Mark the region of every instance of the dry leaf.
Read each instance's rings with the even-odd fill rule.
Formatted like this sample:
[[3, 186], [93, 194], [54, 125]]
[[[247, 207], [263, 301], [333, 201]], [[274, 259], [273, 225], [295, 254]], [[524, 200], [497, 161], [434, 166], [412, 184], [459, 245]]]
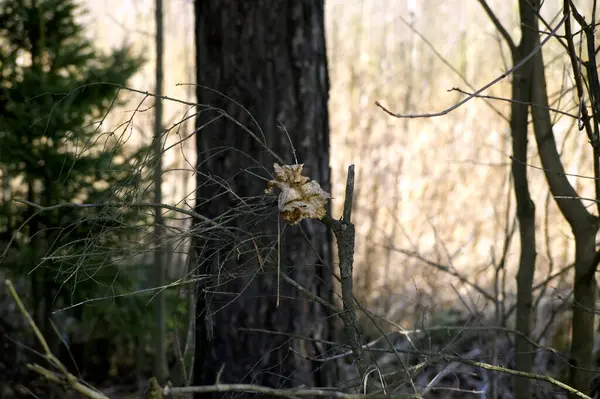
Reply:
[[298, 224], [302, 220], [306, 218], [321, 219], [326, 215], [325, 205], [327, 201], [331, 196], [321, 188], [319, 183], [307, 177], [302, 175], [303, 164], [289, 165], [281, 165], [274, 163], [275, 179], [268, 182], [267, 185], [266, 193], [271, 193], [276, 186], [281, 190], [278, 200], [278, 207], [283, 219], [290, 225]]

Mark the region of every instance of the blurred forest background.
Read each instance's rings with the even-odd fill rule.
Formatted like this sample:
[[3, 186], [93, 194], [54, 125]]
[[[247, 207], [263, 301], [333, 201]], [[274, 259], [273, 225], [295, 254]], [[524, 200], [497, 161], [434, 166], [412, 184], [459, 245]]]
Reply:
[[[62, 48], [54, 71], [35, 47], [27, 54], [17, 26], [12, 26], [19, 11], [8, 6], [19, 1], [0, 0], [0, 90], [0, 182], [0, 279], [11, 278], [52, 349], [80, 377], [109, 395], [138, 391], [162, 366], [171, 369], [170, 379], [180, 385], [192, 383], [191, 364], [197, 318], [194, 286], [199, 278], [193, 270], [194, 222], [176, 209], [194, 209], [199, 151], [193, 136], [199, 134], [194, 105], [198, 101], [194, 1], [166, 0], [163, 5], [162, 93], [157, 93], [155, 0], [41, 1], [52, 15], [73, 13], [72, 27], [42, 39], [44, 46]], [[462, 106], [440, 117], [394, 119], [375, 104], [376, 100], [390, 110], [404, 114], [436, 113], [448, 108], [513, 67], [511, 49], [478, 0], [326, 0], [324, 10], [327, 64], [329, 72], [329, 160], [332, 181], [320, 183], [332, 191], [332, 218], [342, 215], [348, 165], [355, 164], [356, 174], [352, 221], [356, 227], [354, 293], [358, 303], [369, 311], [357, 312], [361, 340], [375, 348], [386, 342], [395, 352], [369, 358], [378, 370], [416, 367], [418, 355], [397, 356], [401, 351], [428, 353], [444, 350], [456, 357], [514, 368], [514, 337], [498, 329], [514, 329], [521, 242], [512, 174], [511, 104], [512, 76], [502, 80]], [[574, 234], [549, 188], [531, 129], [527, 155], [529, 191], [535, 207], [535, 271], [530, 332], [536, 344], [553, 350], [536, 350], [531, 370], [567, 381], [571, 343], [571, 313], [575, 255]], [[580, 197], [595, 198], [593, 150], [578, 125], [578, 99], [569, 58], [559, 40], [549, 40], [543, 47], [548, 98], [552, 108], [563, 110], [551, 114], [556, 144], [569, 181]], [[37, 345], [7, 290], [0, 289], [0, 331], [3, 335], [0, 359], [0, 398], [34, 395], [36, 374], [25, 367]], [[456, 388], [455, 397], [477, 396], [484, 385], [493, 392], [481, 397], [519, 397], [498, 387], [500, 373], [484, 372], [485, 376], [471, 377], [472, 364], [453, 365], [449, 359], [444, 366], [426, 366], [410, 375], [422, 387], [447, 386]], [[153, 95], [162, 95], [162, 165], [160, 202], [173, 208], [163, 209], [164, 231], [157, 236], [152, 208], [133, 204], [156, 204], [155, 111]], [[519, 1], [490, 0], [486, 2], [517, 44], [522, 31]], [[564, 1], [545, 1], [538, 14], [550, 27], [540, 24], [541, 39], [562, 20]], [[154, 365], [157, 351], [155, 299], [161, 296], [165, 366]], [[545, 381], [536, 384], [535, 397], [562, 397]], [[347, 363], [340, 366], [346, 375], [344, 390], [363, 376]], [[162, 277], [155, 277], [157, 241], [164, 250]], [[574, 1], [589, 22], [593, 0]], [[600, 334], [594, 334], [593, 359], [600, 348]], [[592, 200], [584, 203], [592, 215], [598, 215]], [[433, 390], [438, 397], [450, 397], [450, 392]], [[416, 330], [423, 332], [412, 340], [406, 338]]]

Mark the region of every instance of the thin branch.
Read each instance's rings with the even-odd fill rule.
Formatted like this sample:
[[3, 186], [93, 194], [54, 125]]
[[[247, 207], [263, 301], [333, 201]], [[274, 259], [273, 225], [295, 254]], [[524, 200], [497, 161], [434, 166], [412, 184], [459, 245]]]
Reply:
[[[567, 53], [569, 56], [571, 62], [578, 98], [580, 102], [580, 110], [582, 117], [581, 119], [585, 127], [586, 132], [591, 141], [593, 138], [593, 133], [587, 109], [584, 103], [585, 99], [585, 92], [582, 78], [581, 69], [575, 48], [571, 26], [570, 15], [570, 0], [564, 0], [563, 8], [565, 17], [565, 28], [567, 44]], [[574, 16], [576, 12], [574, 9]]]
[[348, 169], [348, 173], [346, 185], [346, 196], [344, 201], [343, 220], [335, 220], [328, 216], [320, 220], [332, 230], [336, 238], [338, 249], [340, 275], [343, 306], [344, 311], [340, 315], [344, 323], [344, 329], [355, 357], [356, 362], [361, 378], [363, 378], [367, 370], [365, 365], [360, 342], [360, 336], [357, 324], [354, 304], [355, 300], [353, 292], [353, 269], [355, 245], [355, 228], [351, 221], [351, 212], [353, 200], [354, 182], [354, 165], [350, 165]]
[[242, 392], [284, 397], [293, 399], [300, 397], [322, 397], [344, 399], [389, 398], [417, 398], [420, 396], [415, 394], [375, 395], [351, 394], [334, 390], [314, 388], [315, 389], [281, 389], [249, 384], [214, 384], [216, 385], [181, 387], [166, 387], [162, 390], [165, 396], [181, 394], [198, 393], [223, 392]]
[[28, 364], [27, 368], [46, 378], [49, 381], [59, 385], [65, 384], [70, 388], [84, 396], [91, 399], [109, 399], [109, 397], [98, 391], [91, 388], [76, 379], [78, 378], [73, 375], [69, 374], [65, 377], [42, 366], [35, 364]]
[[483, 288], [472, 282], [466, 277], [459, 272], [455, 270], [451, 266], [438, 263], [430, 260], [424, 257], [416, 252], [403, 249], [392, 246], [385, 247], [390, 250], [398, 252], [407, 256], [407, 257], [416, 259], [425, 263], [426, 264], [457, 278], [461, 282], [466, 285], [471, 287], [481, 294], [485, 298], [490, 301], [494, 301], [494, 296], [488, 292]]
[[516, 50], [516, 46], [510, 35], [495, 14], [491, 9], [485, 0], [477, 0], [483, 8], [487, 15], [490, 19], [499, 33], [501, 34], [506, 42], [512, 53]]
[[548, 36], [517, 64], [509, 70], [482, 87], [469, 96], [454, 105], [439, 112], [434, 113], [416, 114], [405, 114], [395, 113], [385, 107], [378, 101], [375, 102], [376, 105], [389, 115], [398, 118], [429, 118], [443, 116], [455, 110], [483, 92], [508, 76], [521, 67], [541, 49], [556, 33], [565, 21], [565, 15]]
[[[374, 395], [352, 394], [344, 393], [339, 391], [324, 389], [279, 389], [249, 384], [216, 384], [205, 386], [197, 386], [174, 388], [168, 386], [163, 389], [164, 396], [170, 395], [196, 393], [221, 392], [245, 392], [262, 394], [266, 395], [293, 398], [312, 396], [345, 399], [406, 398], [415, 398], [422, 397], [418, 394], [380, 394]], [[592, 399], [587, 395], [549, 376], [532, 373], [523, 372], [472, 360], [465, 359], [459, 356], [439, 355], [447, 361], [458, 362], [486, 370], [500, 372], [506, 374], [528, 378], [541, 381], [545, 381], [570, 393], [578, 397], [586, 399]]]
[[[535, 107], [543, 108], [555, 113], [563, 115], [574, 119], [578, 119], [578, 116], [559, 109], [554, 108], [550, 107], [545, 107], [531, 102], [514, 100], [507, 98], [489, 95], [474, 95], [474, 97], [484, 99], [488, 99], [507, 102], [511, 103], [515, 103]], [[456, 87], [447, 90], [450, 91], [457, 91], [463, 94], [468, 95], [473, 95], [473, 94]]]
[[[471, 90], [475, 90], [475, 88], [464, 75], [464, 74], [451, 64], [449, 60], [444, 57], [436, 48], [432, 42], [423, 35], [420, 31], [416, 29], [412, 23], [410, 23], [404, 18], [400, 14], [396, 17], [401, 20], [405, 26], [411, 30], [414, 34], [418, 36], [433, 53], [439, 60], [462, 80]], [[490, 102], [486, 101], [484, 102], [488, 105], [499, 117], [508, 122], [508, 118]]]
[[[559, 175], [563, 175], [569, 177], [574, 177], [583, 179], [596, 180], [597, 178], [591, 176], [585, 175], [576, 174], [560, 172], [556, 172], [551, 169], [546, 168], [527, 163], [516, 159], [512, 156], [509, 157], [512, 161], [520, 163], [525, 165], [531, 168], [539, 170], [548, 173], [555, 173]], [[560, 197], [556, 197], [554, 198], [558, 198]]]
[[352, 210], [353, 202], [355, 175], [355, 166], [351, 164], [348, 168], [348, 173], [346, 185], [344, 206], [343, 211], [343, 220], [348, 223], [351, 223], [351, 214]]
[[57, 368], [61, 372], [59, 374], [36, 364], [28, 364], [27, 368], [41, 375], [50, 381], [59, 384], [63, 384], [85, 396], [92, 399], [109, 399], [108, 397], [83, 383], [75, 376], [68, 372], [66, 368], [51, 351], [47, 342], [30, 314], [26, 309], [14, 287], [11, 280], [6, 279], [5, 284], [11, 296], [15, 302], [19, 310], [31, 328], [40, 344], [44, 352], [43, 356], [52, 366]]
[[560, 388], [578, 397], [586, 399], [592, 399], [591, 397], [561, 382], [550, 376], [518, 371], [481, 362], [473, 361], [467, 359], [463, 359], [459, 357], [457, 361], [476, 367], [491, 371], [494, 371], [535, 380], [544, 381]]
[[284, 273], [280, 276], [291, 285], [306, 295], [312, 300], [318, 303], [327, 308], [335, 314], [339, 314], [343, 313], [341, 309], [339, 309], [334, 305], [325, 300], [319, 296], [313, 293], [288, 275]]
[[[564, 11], [569, 17], [571, 9], [574, 17], [580, 25], [586, 37], [588, 56], [588, 61], [586, 64], [588, 75], [589, 88], [588, 93], [592, 107], [592, 116], [594, 123], [593, 128], [590, 122], [585, 105], [585, 92], [581, 70], [581, 66], [576, 59], [573, 38], [570, 33], [570, 25], [566, 25], [565, 29], [569, 28], [567, 32], [567, 40], [569, 47], [568, 53], [571, 59], [579, 97], [583, 123], [587, 134], [593, 149], [593, 167], [595, 179], [595, 194], [597, 199], [600, 199], [600, 154], [600, 139], [598, 129], [598, 119], [600, 116], [600, 87], [595, 56], [595, 18], [596, 0], [593, 4], [592, 23], [586, 24], [585, 18], [580, 15], [572, 1], [564, 0]], [[600, 203], [596, 203], [599, 214], [600, 214]]]
[[[36, 217], [39, 213], [46, 212], [62, 208], [119, 208], [123, 207], [146, 208], [154, 208], [158, 207], [186, 215], [208, 224], [213, 228], [221, 229], [230, 235], [234, 235], [234, 233], [220, 224], [194, 211], [166, 204], [157, 204], [149, 202], [129, 203], [85, 203], [81, 204], [75, 203], [64, 203], [48, 206], [44, 206], [22, 199], [13, 199], [13, 201], [27, 205], [38, 210], [20, 225], [19, 230], [21, 230], [32, 218]], [[0, 259], [3, 258], [11, 247], [16, 235], [13, 235], [6, 246], [5, 250], [0, 255]]]

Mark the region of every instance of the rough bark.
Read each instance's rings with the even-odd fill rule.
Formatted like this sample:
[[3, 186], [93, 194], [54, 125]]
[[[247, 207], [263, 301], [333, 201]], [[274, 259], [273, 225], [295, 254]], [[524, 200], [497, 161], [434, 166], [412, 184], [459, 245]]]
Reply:
[[[197, 178], [197, 211], [229, 228], [237, 228], [234, 239], [214, 232], [198, 240], [198, 274], [212, 276], [199, 282], [198, 290], [194, 377], [194, 385], [213, 384], [216, 378], [229, 383], [254, 383], [275, 387], [306, 386], [331, 386], [335, 379], [334, 366], [313, 361], [308, 357], [319, 356], [326, 349], [321, 345], [294, 337], [299, 335], [331, 340], [333, 318], [318, 304], [277, 276], [277, 268], [314, 293], [327, 300], [332, 301], [331, 240], [325, 226], [315, 221], [304, 221], [299, 226], [283, 227], [273, 203], [263, 198], [263, 190], [276, 159], [265, 147], [269, 148], [288, 164], [295, 163], [294, 154], [305, 167], [305, 173], [329, 191], [329, 134], [327, 106], [329, 84], [327, 71], [324, 31], [324, 2], [316, 0], [290, 2], [197, 0], [195, 4], [197, 83], [222, 93], [239, 103], [238, 105], [214, 91], [198, 86], [197, 93], [198, 102], [222, 109], [237, 122], [223, 117], [204, 127], [207, 122], [220, 115], [218, 111], [200, 107], [197, 122], [198, 173]], [[278, 222], [281, 228], [279, 260], [277, 253]], [[281, 121], [289, 135], [278, 126]], [[253, 138], [243, 127], [257, 135]]]

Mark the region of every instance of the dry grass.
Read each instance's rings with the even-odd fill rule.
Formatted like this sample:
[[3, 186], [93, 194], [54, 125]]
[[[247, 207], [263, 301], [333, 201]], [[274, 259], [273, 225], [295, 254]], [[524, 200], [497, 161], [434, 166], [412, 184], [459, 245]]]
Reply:
[[[463, 311], [491, 310], [491, 303], [463, 282], [427, 264], [426, 260], [448, 267], [494, 295], [496, 266], [501, 262], [507, 232], [515, 225], [514, 204], [510, 178], [510, 133], [508, 129], [509, 104], [504, 101], [475, 99], [446, 116], [428, 119], [393, 119], [374, 105], [375, 100], [398, 112], [416, 113], [441, 111], [465, 96], [452, 88], [472, 92], [511, 67], [510, 55], [476, 1], [443, 0], [365, 0], [353, 2], [330, 0], [326, 2], [328, 52], [331, 83], [330, 104], [334, 214], [340, 214], [347, 165], [355, 162], [357, 170], [354, 219], [357, 226], [357, 257], [356, 278], [358, 294], [370, 307], [407, 326], [430, 319], [429, 315], [448, 305]], [[530, 168], [532, 196], [537, 204], [538, 246], [538, 282], [573, 261], [572, 235], [550, 197], [542, 171]], [[86, 2], [92, 13], [90, 29], [106, 46], [127, 39], [151, 56], [153, 24], [150, 1], [128, 3], [108, 0], [101, 2]], [[193, 81], [193, 2], [177, 0], [166, 10], [167, 54], [166, 94], [193, 101], [193, 90], [175, 84]], [[570, 117], [555, 114], [557, 139], [563, 150], [568, 173], [591, 176], [590, 148]], [[552, 41], [544, 48], [551, 99], [562, 111], [575, 113], [567, 62], [560, 47]], [[164, 192], [171, 194], [168, 203], [179, 203], [193, 189], [190, 167], [195, 161], [193, 144], [189, 141], [166, 152], [166, 164], [181, 169], [167, 174]], [[498, 296], [512, 302], [519, 245], [515, 236], [507, 252]], [[518, 29], [517, 2], [489, 1], [490, 5], [517, 41]], [[141, 138], [150, 138], [152, 112], [137, 115], [135, 128]], [[165, 102], [166, 121], [178, 121], [189, 111], [183, 106]], [[152, 89], [152, 61], [131, 86]], [[510, 77], [488, 91], [487, 95], [507, 98], [510, 94]], [[545, 2], [543, 16], [552, 24], [561, 4]], [[573, 178], [584, 196], [593, 189], [590, 180]], [[558, 292], [564, 292], [565, 284], [555, 281], [545, 293], [554, 299]], [[529, 164], [540, 165], [532, 140]], [[187, 124], [179, 135], [188, 135], [193, 126]], [[168, 144], [179, 140], [178, 134], [169, 134]], [[113, 125], [124, 116], [113, 112]]]
[[[347, 165], [356, 164], [355, 207], [353, 215], [357, 236], [355, 279], [356, 294], [370, 309], [407, 328], [432, 325], [487, 328], [501, 320], [491, 320], [497, 305], [504, 314], [514, 301], [515, 279], [519, 250], [516, 235], [509, 245], [505, 242], [516, 222], [510, 174], [511, 141], [508, 127], [509, 103], [497, 100], [475, 99], [449, 114], [438, 118], [394, 119], [375, 106], [375, 100], [398, 112], [414, 114], [441, 111], [465, 97], [453, 87], [471, 93], [511, 67], [510, 56], [476, 1], [454, 0], [364, 0], [355, 2], [327, 0], [327, 33], [330, 79], [331, 161], [333, 176], [334, 217], [342, 214]], [[537, 283], [574, 261], [572, 235], [549, 194], [532, 139], [529, 158], [531, 191], [537, 207], [538, 266]], [[192, 110], [189, 104], [166, 101], [164, 110], [169, 129], [165, 135], [165, 203], [182, 209], [192, 206], [194, 151]], [[138, 2], [128, 8], [115, 0], [86, 3], [92, 12], [88, 28], [106, 47], [127, 39], [135, 48], [152, 56], [152, 1]], [[193, 6], [191, 1], [170, 1], [166, 19], [166, 95], [194, 102], [193, 86], [178, 83], [193, 83]], [[512, 365], [509, 335], [488, 331], [456, 339], [449, 333], [437, 342], [435, 333], [415, 334], [415, 343], [405, 340], [398, 345], [424, 353], [452, 350], [467, 360], [496, 355], [488, 363]], [[131, 103], [111, 113], [103, 128], [117, 132], [121, 123], [130, 119], [131, 145], [152, 139], [152, 98], [145, 98], [143, 90], [152, 90], [152, 58], [131, 85], [143, 92], [131, 94]], [[590, 147], [571, 117], [555, 113], [556, 133], [568, 173], [591, 176]], [[568, 62], [559, 46], [552, 41], [544, 49], [552, 107], [575, 114]], [[556, 334], [566, 335], [567, 315], [561, 315], [554, 329], [545, 332], [543, 324], [552, 319], [569, 284], [565, 274], [551, 282], [540, 307], [534, 335], [550, 346]], [[417, 385], [426, 386], [441, 375], [464, 378], [464, 385], [478, 389], [483, 382], [468, 380], [481, 367], [442, 359], [443, 367], [432, 363], [414, 375]], [[496, 0], [488, 2], [516, 38], [517, 29], [516, 4]], [[563, 369], [539, 355], [535, 370], [555, 375]], [[503, 98], [510, 97], [510, 79], [506, 79], [484, 94]], [[591, 180], [572, 177], [582, 196], [593, 196]], [[380, 356], [377, 367], [397, 369], [397, 354]], [[175, 237], [184, 237], [187, 226], [178, 221], [169, 221]], [[559, 11], [558, 4], [546, 4], [543, 16], [551, 22]], [[185, 239], [173, 238], [172, 247], [188, 245]], [[418, 358], [408, 355], [406, 363], [414, 366]], [[172, 268], [174, 277], [182, 277], [183, 269]], [[465, 319], [464, 312], [473, 316], [480, 312], [486, 316]], [[380, 333], [367, 325], [367, 335]], [[173, 265], [185, 265], [180, 259], [171, 259]], [[509, 387], [508, 377], [496, 381]], [[459, 315], [446, 311], [451, 306]], [[139, 246], [141, 257], [147, 248]]]
[[[398, 113], [427, 113], [441, 111], [465, 97], [451, 88], [472, 92], [492, 80], [511, 66], [510, 55], [477, 2], [428, 0], [401, 2], [375, 0], [352, 3], [327, 1], [329, 66], [332, 82], [331, 98], [333, 197], [341, 197], [344, 166], [353, 161], [357, 166], [357, 207], [355, 219], [358, 227], [357, 281], [364, 299], [398, 321], [412, 322], [409, 316], [416, 310], [447, 304], [466, 310], [456, 294], [471, 296], [466, 302], [472, 311], [486, 304], [481, 295], [424, 262], [399, 251], [403, 249], [419, 254], [424, 258], [452, 268], [493, 294], [495, 267], [501, 260], [506, 233], [514, 223], [514, 204], [510, 184], [510, 133], [508, 127], [509, 103], [501, 101], [475, 99], [446, 116], [424, 119], [391, 119], [373, 104], [377, 100]], [[531, 168], [529, 172], [533, 197], [537, 204], [538, 243], [538, 281], [544, 280], [550, 268], [556, 270], [573, 260], [571, 233], [551, 199], [547, 201], [547, 187], [542, 171]], [[568, 172], [591, 176], [591, 149], [581, 134], [573, 129], [574, 119], [556, 114], [557, 139], [563, 150]], [[548, 67], [549, 89], [557, 108], [575, 114], [567, 61], [557, 43], [550, 42], [543, 50]], [[517, 2], [489, 1], [490, 5], [517, 39]], [[513, 292], [518, 256], [518, 242], [515, 238], [506, 257], [506, 296]], [[510, 79], [506, 79], [484, 94], [504, 98], [510, 97]], [[559, 4], [544, 4], [544, 17], [550, 22], [560, 11]], [[577, 179], [577, 184], [586, 194], [593, 190], [589, 180]], [[532, 138], [529, 163], [540, 166]]]

